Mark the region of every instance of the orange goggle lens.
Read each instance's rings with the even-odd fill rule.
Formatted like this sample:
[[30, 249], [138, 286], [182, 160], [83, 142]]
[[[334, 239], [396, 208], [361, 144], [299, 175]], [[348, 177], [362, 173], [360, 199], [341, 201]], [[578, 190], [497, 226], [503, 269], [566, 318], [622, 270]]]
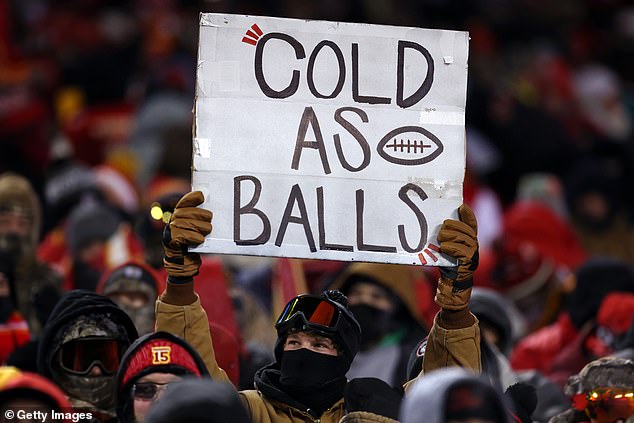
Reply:
[[594, 421], [598, 423], [610, 423], [618, 419], [626, 419], [634, 414], [634, 388], [630, 389], [596, 389], [587, 393], [577, 394], [572, 399], [573, 407], [578, 410], [585, 410], [586, 414]]
[[337, 307], [329, 301], [321, 297], [309, 295], [302, 295], [289, 302], [280, 316], [277, 321], [276, 326], [280, 325], [291, 320], [296, 316], [301, 315], [305, 321], [307, 323], [331, 329], [335, 329], [339, 318], [339, 311]]

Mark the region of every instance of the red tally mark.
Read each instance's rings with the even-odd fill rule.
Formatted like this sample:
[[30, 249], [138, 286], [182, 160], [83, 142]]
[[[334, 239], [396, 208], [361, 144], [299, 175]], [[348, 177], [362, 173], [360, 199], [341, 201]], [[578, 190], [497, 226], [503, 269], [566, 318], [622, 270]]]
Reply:
[[256, 45], [259, 39], [263, 34], [263, 32], [256, 23], [251, 26], [251, 29], [247, 30], [245, 35], [242, 39], [242, 42], [253, 45]]
[[427, 248], [425, 248], [422, 253], [421, 251], [418, 255], [419, 260], [423, 266], [427, 264], [427, 260], [423, 254], [423, 252], [427, 254], [427, 256], [433, 260], [433, 262], [437, 262], [438, 258], [432, 251], [437, 252], [435, 253], [440, 253], [440, 248], [437, 246], [433, 244], [428, 244]]

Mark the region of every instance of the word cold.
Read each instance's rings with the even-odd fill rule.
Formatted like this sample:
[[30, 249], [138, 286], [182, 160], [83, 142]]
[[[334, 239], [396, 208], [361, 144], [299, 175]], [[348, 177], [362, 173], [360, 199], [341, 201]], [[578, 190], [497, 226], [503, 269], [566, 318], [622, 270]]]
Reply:
[[[358, 251], [363, 251], [387, 253], [397, 253], [397, 248], [392, 245], [383, 245], [365, 243], [366, 227], [364, 219], [365, 201], [365, 193], [363, 189], [357, 189], [354, 194], [356, 233], [356, 246], [327, 242], [325, 211], [324, 187], [320, 186], [315, 188], [317, 227], [311, 222], [307, 208], [304, 194], [298, 183], [291, 187], [284, 211], [279, 218], [280, 223], [273, 243], [278, 247], [282, 246], [290, 224], [299, 225], [303, 230], [305, 236], [306, 244], [311, 252], [329, 250], [349, 252]], [[261, 181], [253, 175], [242, 175], [234, 178], [234, 199], [233, 216], [234, 242], [240, 246], [264, 245], [270, 241], [272, 233], [272, 226], [269, 214], [257, 207], [260, 201], [263, 189]], [[395, 196], [411, 210], [415, 217], [418, 225], [418, 238], [416, 244], [412, 245], [408, 242], [404, 223], [396, 226], [401, 249], [409, 253], [415, 253], [421, 251], [426, 243], [428, 234], [428, 228], [426, 218], [418, 205], [427, 199], [427, 194], [417, 185], [409, 183], [402, 186]], [[242, 218], [247, 215], [253, 215], [262, 222], [262, 230], [256, 237], [244, 238], [241, 229]], [[253, 194], [246, 204], [242, 205], [243, 184], [252, 184]], [[368, 225], [370, 232], [372, 225]]]
[[[397, 45], [396, 58], [396, 85], [395, 102], [399, 108], [408, 108], [414, 106], [426, 96], [432, 87], [434, 76], [434, 61], [429, 51], [424, 47], [412, 41], [399, 40]], [[306, 81], [309, 91], [315, 98], [326, 99], [333, 99], [338, 97], [344, 87], [347, 71], [344, 53], [337, 43], [327, 40], [322, 40], [314, 48], [309, 56], [306, 68]], [[271, 86], [264, 71], [263, 61], [267, 51], [266, 47], [269, 42], [274, 41], [288, 44], [292, 49], [295, 61], [306, 59], [306, 51], [303, 45], [295, 38], [287, 34], [272, 32], [266, 34], [258, 41], [254, 58], [254, 72], [257, 83], [262, 93], [269, 98], [282, 99], [293, 96], [298, 90], [300, 83], [301, 71], [292, 65], [291, 76], [287, 86], [281, 89], [276, 89]], [[352, 77], [351, 85], [353, 102], [361, 104], [392, 104], [392, 98], [361, 94], [359, 88], [360, 72], [359, 43], [350, 43], [350, 62]], [[327, 70], [321, 69], [316, 65], [319, 54], [329, 50], [336, 56], [338, 74], [336, 86], [331, 92], [324, 92], [315, 84], [315, 75]], [[403, 92], [413, 87], [405, 87], [406, 49], [419, 53], [426, 62], [427, 69], [419, 85], [407, 98]], [[276, 68], [285, 67], [284, 63], [280, 63]], [[287, 57], [293, 60], [292, 53]]]

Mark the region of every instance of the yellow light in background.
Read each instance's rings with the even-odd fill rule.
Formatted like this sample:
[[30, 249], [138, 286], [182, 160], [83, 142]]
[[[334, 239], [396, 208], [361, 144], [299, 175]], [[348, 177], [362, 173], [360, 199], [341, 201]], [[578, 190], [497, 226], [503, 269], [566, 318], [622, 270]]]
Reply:
[[599, 396], [598, 393], [594, 392], [593, 392], [591, 396], [593, 399], [599, 398], [597, 397]]
[[631, 398], [634, 397], [634, 392], [632, 392], [625, 394], [626, 399], [627, 398]]
[[163, 211], [159, 203], [153, 203], [150, 210], [150, 214], [153, 219], [158, 220], [159, 220], [163, 219]]

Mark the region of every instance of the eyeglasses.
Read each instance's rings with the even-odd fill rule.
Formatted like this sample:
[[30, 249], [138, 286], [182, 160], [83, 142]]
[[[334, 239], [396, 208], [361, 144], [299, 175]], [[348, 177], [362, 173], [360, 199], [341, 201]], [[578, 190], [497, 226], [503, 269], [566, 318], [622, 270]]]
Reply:
[[593, 390], [587, 393], [578, 394], [572, 397], [574, 408], [578, 410], [584, 410], [588, 416], [598, 423], [610, 423], [618, 419], [626, 419], [634, 414], [634, 387], [629, 389], [617, 388], [602, 388]]
[[81, 338], [64, 343], [61, 348], [61, 364], [63, 369], [71, 373], [79, 375], [87, 375], [95, 365], [98, 365], [105, 374], [110, 375], [114, 374], [118, 368], [122, 354], [126, 347], [121, 341], [112, 339], [94, 338]]
[[157, 398], [159, 393], [161, 393], [167, 390], [169, 383], [138, 382], [134, 384], [132, 390], [132, 394], [133, 398], [145, 401], [155, 401]]
[[314, 327], [320, 330], [325, 330], [331, 332], [336, 330], [341, 313], [338, 307], [331, 301], [322, 297], [305, 294], [297, 297], [288, 303], [276, 322], [276, 328], [301, 318], [306, 325]]

